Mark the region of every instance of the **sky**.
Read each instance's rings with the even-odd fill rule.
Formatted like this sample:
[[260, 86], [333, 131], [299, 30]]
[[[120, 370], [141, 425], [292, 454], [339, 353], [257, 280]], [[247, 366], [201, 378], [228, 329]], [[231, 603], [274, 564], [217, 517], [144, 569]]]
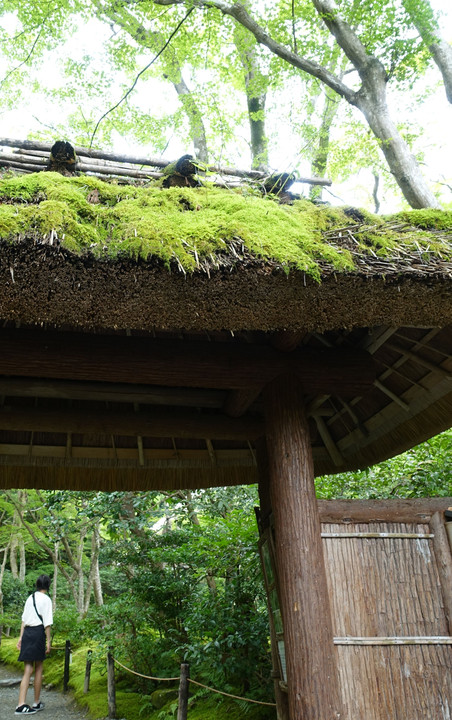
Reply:
[[[428, 102], [422, 106], [414, 101], [409, 107], [398, 95], [389, 96], [394, 116], [399, 122], [408, 119], [415, 112], [423, 129], [423, 137], [419, 147], [424, 151], [423, 172], [427, 180], [433, 183], [444, 182], [443, 202], [452, 202], [452, 191], [446, 186], [452, 183], [452, 142], [450, 130], [452, 126], [452, 105], [446, 102], [444, 89], [441, 85], [433, 92]], [[0, 136], [22, 139], [58, 121], [58, 115], [63, 109], [57, 105], [51, 106], [36, 95], [24, 93], [21, 105], [6, 112], [0, 112]], [[332, 188], [325, 193], [324, 199], [336, 204], [349, 204], [373, 210], [372, 190], [373, 176], [370, 169], [362, 169], [351, 180], [341, 183], [335, 182]], [[273, 168], [281, 171], [294, 169], [294, 148], [299, 146], [298, 138], [290, 133], [288, 126], [282, 117], [284, 131], [278, 133], [270, 154], [270, 161]], [[70, 56], [79, 57], [92, 51], [93, 45], [99, 46], [101, 37], [107, 37], [111, 31], [103, 24], [93, 23], [89, 25], [84, 24], [80, 32], [74, 34], [65, 50]], [[179, 105], [176, 95], [168, 83], [155, 83], [153, 92], [157, 100], [152, 106], [157, 117], [160, 110], [176, 109]], [[114, 151], [156, 156], [155, 148], [143, 148], [117, 132], [114, 137]], [[443, 38], [452, 41], [452, 12], [450, 8], [451, 0], [430, 0], [432, 6], [445, 12], [442, 27]], [[391, 192], [382, 195], [382, 212], [394, 212], [401, 208], [401, 197]], [[171, 160], [186, 152], [186, 148], [174, 134], [163, 156]], [[54, 56], [50, 56], [49, 61], [38, 71], [58, 85], [59, 77], [55, 70], [57, 64]], [[244, 142], [238, 136], [236, 146], [230, 151], [237, 154], [236, 165], [245, 169], [249, 164], [249, 160], [242, 157]], [[309, 162], [304, 161], [302, 153], [296, 158], [298, 173], [310, 176]], [[435, 68], [430, 72], [425, 81], [429, 90], [438, 82], [439, 74]], [[2, 18], [2, 24], [14, 29], [15, 20], [13, 16]], [[5, 72], [5, 62], [0, 56], [0, 80]], [[306, 192], [308, 186], [304, 185], [296, 189]], [[134, 97], [140, 99], [140, 85]], [[244, 125], [243, 136], [247, 135], [247, 129]], [[285, 111], [282, 105], [281, 114]]]

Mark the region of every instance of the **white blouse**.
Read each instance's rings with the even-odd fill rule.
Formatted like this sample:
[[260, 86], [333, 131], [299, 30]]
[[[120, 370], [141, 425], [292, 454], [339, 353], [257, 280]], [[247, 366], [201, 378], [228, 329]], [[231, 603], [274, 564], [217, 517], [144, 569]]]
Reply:
[[[42, 615], [44, 627], [52, 625], [53, 621], [52, 602], [48, 595], [37, 590], [34, 594], [37, 611]], [[26, 600], [22, 617], [22, 621], [25, 626], [37, 626], [42, 624], [34, 607], [32, 594]]]

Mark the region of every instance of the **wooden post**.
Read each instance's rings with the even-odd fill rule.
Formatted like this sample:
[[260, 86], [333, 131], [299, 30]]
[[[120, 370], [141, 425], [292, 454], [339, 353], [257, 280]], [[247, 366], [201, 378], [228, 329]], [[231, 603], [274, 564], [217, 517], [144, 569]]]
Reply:
[[314, 473], [309, 429], [303, 406], [304, 400], [298, 380], [291, 376], [282, 376], [270, 384], [264, 392], [271, 501], [274, 520], [275, 549], [280, 591], [280, 600], [284, 629], [290, 720], [336, 720], [343, 718], [341, 697], [326, 575], [323, 554], [320, 523], [314, 484]]
[[115, 680], [114, 663], [113, 656], [110, 649], [107, 655], [107, 683], [108, 705], [108, 717], [112, 719], [116, 718], [116, 699]]
[[189, 663], [182, 663], [180, 670], [180, 681], [179, 690], [178, 705], [177, 720], [187, 720], [188, 707], [189, 687]]
[[[267, 521], [271, 513], [270, 486], [268, 471], [268, 458], [266, 445], [264, 439], [260, 439], [256, 445], [257, 451], [257, 459], [259, 474], [259, 481], [258, 485], [260, 502], [260, 511], [261, 517]], [[280, 682], [282, 681], [279, 670], [278, 648], [276, 635], [273, 622], [270, 618], [270, 631], [272, 666], [272, 675], [274, 682], [274, 689], [278, 720], [289, 720], [288, 695], [281, 688]], [[270, 616], [272, 611], [268, 597], [267, 595], [268, 612]]]
[[434, 535], [433, 540], [433, 547], [438, 569], [444, 606], [445, 614], [448, 626], [449, 634], [452, 634], [452, 556], [447, 533], [442, 513], [437, 512], [432, 515], [430, 523], [430, 527]]
[[87, 658], [85, 671], [84, 686], [84, 694], [88, 693], [90, 685], [90, 677], [92, 661], [92, 651], [88, 649]]
[[63, 681], [63, 692], [67, 692], [68, 688], [69, 678], [70, 673], [69, 669], [70, 665], [71, 649], [70, 641], [66, 639], [65, 648], [64, 670]]

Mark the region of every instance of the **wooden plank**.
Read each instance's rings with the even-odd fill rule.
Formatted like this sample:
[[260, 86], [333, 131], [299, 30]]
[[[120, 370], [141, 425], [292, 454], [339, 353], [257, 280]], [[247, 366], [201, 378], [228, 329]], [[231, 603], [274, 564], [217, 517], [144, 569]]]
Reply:
[[452, 497], [446, 497], [440, 498], [433, 498], [398, 499], [378, 500], [317, 500], [322, 523], [340, 523], [349, 524], [353, 522], [365, 523], [372, 522], [427, 522], [435, 512], [442, 512], [452, 505]]
[[206, 439], [243, 440], [254, 440], [264, 433], [264, 424], [257, 418], [231, 418], [221, 415], [203, 414], [188, 410], [165, 409], [151, 410], [142, 410], [138, 412], [97, 411], [90, 409], [80, 411], [73, 409], [52, 410], [36, 408], [13, 408], [4, 405], [0, 409], [0, 426], [1, 430], [54, 432], [63, 433], [91, 433], [105, 435], [143, 436], [164, 438], [171, 437]]
[[303, 398], [299, 383], [295, 378], [285, 376], [275, 381], [264, 390], [271, 503], [274, 517], [275, 548], [280, 590], [280, 605], [283, 619], [289, 705], [289, 715], [293, 719], [313, 720], [342, 717], [341, 696], [333, 640], [333, 632], [314, 483], [313, 465], [308, 423], [303, 410]]
[[241, 345], [237, 343], [222, 343], [165, 341], [140, 337], [108, 336], [2, 329], [0, 333], [2, 352], [0, 356], [0, 374], [13, 376], [85, 380], [166, 386], [226, 389], [245, 389], [260, 384], [264, 385], [285, 372], [295, 373], [310, 393], [327, 392], [347, 396], [367, 391], [373, 384], [375, 373], [371, 358], [365, 353], [337, 348], [317, 351], [305, 348], [289, 353], [281, 353], [268, 346]]

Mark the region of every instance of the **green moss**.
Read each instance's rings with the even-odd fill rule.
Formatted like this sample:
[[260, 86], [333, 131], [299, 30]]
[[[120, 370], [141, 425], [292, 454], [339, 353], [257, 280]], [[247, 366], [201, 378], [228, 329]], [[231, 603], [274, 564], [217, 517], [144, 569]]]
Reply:
[[20, 233], [21, 225], [20, 216], [15, 206], [11, 205], [0, 205], [0, 237], [12, 237], [16, 236]]
[[427, 230], [431, 229], [440, 230], [452, 230], [452, 211], [446, 211], [431, 209], [422, 209], [420, 210], [412, 210], [399, 213], [392, 218], [396, 218], [415, 226]]
[[[230, 242], [244, 244], [248, 253], [258, 258], [273, 260], [287, 270], [297, 268], [320, 280], [319, 261], [327, 262], [339, 271], [354, 270], [351, 252], [333, 241], [328, 242], [322, 237], [323, 232], [356, 223], [354, 217], [340, 208], [318, 207], [305, 200], [296, 201], [293, 206], [279, 205], [275, 200], [259, 197], [249, 191], [230, 191], [214, 188], [172, 188], [164, 191], [157, 185], [142, 187], [109, 183], [87, 176], [67, 178], [55, 173], [41, 173], [0, 179], [0, 238], [15, 242], [18, 236], [40, 239], [55, 231], [64, 247], [74, 253], [90, 252], [96, 256], [109, 258], [128, 257], [139, 259], [157, 258], [169, 266], [176, 261], [186, 272], [194, 271], [205, 258], [214, 258], [230, 252]], [[360, 228], [357, 247], [361, 252], [389, 256], [400, 246], [401, 235], [387, 229], [382, 219], [360, 210], [359, 217], [364, 226]], [[423, 248], [440, 253], [450, 252], [450, 245], [439, 241], [427, 232], [421, 230], [401, 236], [407, 248]], [[452, 213], [444, 213], [444, 223], [451, 222]], [[436, 228], [443, 216], [437, 213]]]

